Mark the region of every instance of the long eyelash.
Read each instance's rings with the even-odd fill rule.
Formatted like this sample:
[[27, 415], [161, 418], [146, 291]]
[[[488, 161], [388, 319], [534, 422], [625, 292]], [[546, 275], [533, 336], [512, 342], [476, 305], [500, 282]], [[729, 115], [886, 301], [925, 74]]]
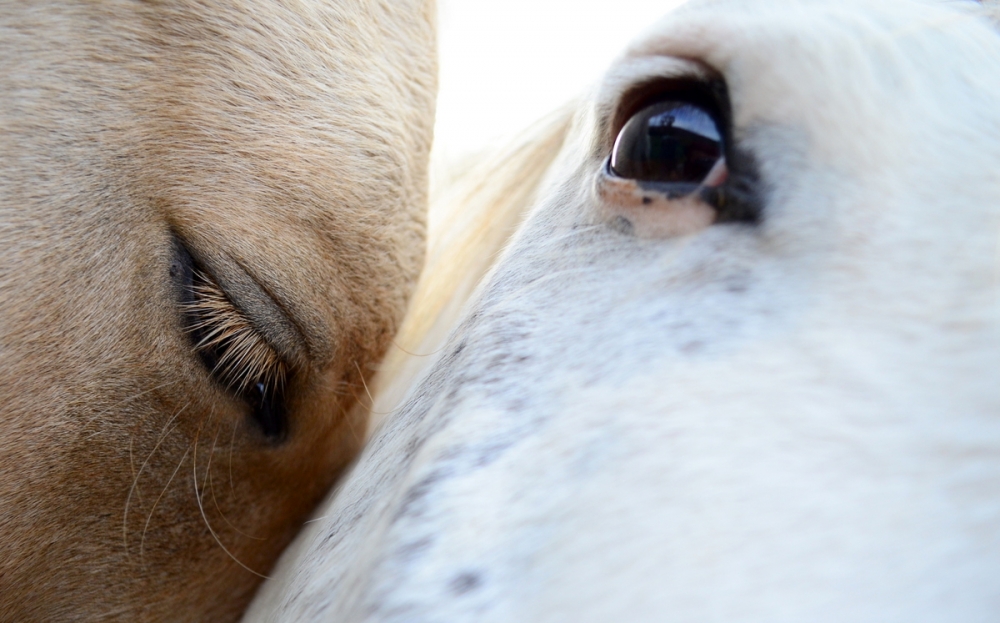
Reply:
[[191, 321], [188, 330], [195, 338], [195, 349], [211, 364], [213, 375], [238, 395], [259, 384], [272, 392], [279, 392], [283, 386], [287, 375], [286, 365], [263, 339], [240, 311], [236, 309], [212, 278], [199, 270], [194, 270], [191, 297], [183, 306]]

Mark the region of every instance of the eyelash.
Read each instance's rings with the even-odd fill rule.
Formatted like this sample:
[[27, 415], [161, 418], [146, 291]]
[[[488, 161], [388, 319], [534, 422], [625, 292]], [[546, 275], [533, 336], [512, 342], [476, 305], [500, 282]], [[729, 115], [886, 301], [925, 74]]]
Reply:
[[253, 390], [262, 393], [281, 394], [288, 374], [287, 366], [263, 339], [242, 313], [229, 300], [221, 289], [210, 276], [196, 268], [193, 273], [190, 298], [182, 307], [188, 318], [188, 331], [191, 335], [196, 350], [216, 379], [237, 395], [244, 397]]

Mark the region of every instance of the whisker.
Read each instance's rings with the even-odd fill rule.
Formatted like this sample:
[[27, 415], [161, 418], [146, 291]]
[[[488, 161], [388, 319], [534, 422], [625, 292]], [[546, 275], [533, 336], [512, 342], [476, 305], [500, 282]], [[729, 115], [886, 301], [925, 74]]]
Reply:
[[231, 442], [229, 448], [229, 456], [228, 467], [230, 488], [232, 493], [235, 494], [232, 465], [233, 453], [235, 442], [235, 438], [239, 421], [234, 421], [232, 431]]
[[[258, 540], [262, 541], [267, 539], [264, 537], [256, 537], [246, 533], [241, 530], [229, 521], [218, 502], [214, 489], [214, 480], [211, 473], [211, 463], [221, 427], [220, 428], [213, 441], [207, 469], [207, 484], [212, 496], [214, 504], [219, 514], [228, 525], [236, 532], [243, 536], [254, 540]], [[206, 485], [203, 481], [203, 491]]]
[[205, 524], [213, 538], [222, 550], [235, 562], [247, 571], [263, 579], [270, 579], [269, 577], [252, 569], [235, 557], [222, 542], [212, 527], [205, 512], [200, 493], [198, 489], [197, 474], [197, 437], [195, 444], [195, 451], [193, 457], [193, 483], [195, 491], [195, 495], [198, 505], [200, 513]]
[[191, 446], [188, 446], [172, 474], [154, 502], [147, 517], [143, 530], [140, 543], [139, 557], [140, 561], [144, 561], [144, 543], [148, 528], [157, 506], [159, 502], [168, 489], [172, 481], [177, 474], [191, 449]]
[[[359, 364], [354, 360], [354, 365], [358, 371], [362, 384], [369, 399], [369, 409], [374, 406], [375, 402], [373, 397], [368, 387], [363, 373], [360, 368]], [[354, 396], [355, 400], [357, 400], [357, 396]]]
[[[354, 425], [352, 418], [350, 418], [348, 411], [343, 408], [343, 406], [339, 406], [342, 416], [347, 423], [350, 431], [355, 440], [359, 443], [363, 443], [363, 437], [359, 434]], [[367, 412], [371, 413], [370, 408]], [[358, 403], [358, 402], [356, 397], [355, 399]]]
[[[133, 450], [134, 440], [134, 434], [130, 433], [129, 446], [129, 453], [130, 471], [133, 477], [133, 483], [136, 483], [137, 475], [134, 465], [134, 454]], [[139, 505], [142, 506], [143, 504], [141, 496], [141, 490], [137, 490], [136, 493]], [[127, 504], [126, 506], [126, 516], [127, 514]]]
[[176, 419], [191, 403], [185, 403], [167, 422], [156, 443], [140, 467], [134, 478], [127, 497], [123, 517], [123, 542], [127, 557], [128, 555], [128, 542], [127, 538], [128, 530], [128, 516], [132, 495], [136, 492], [139, 479], [144, 469], [163, 441], [172, 431], [171, 425]]
[[421, 354], [412, 352], [408, 350], [400, 345], [393, 339], [390, 344], [398, 349], [408, 355], [415, 357], [429, 357], [434, 355], [440, 352], [445, 347], [441, 347], [436, 350], [429, 353]]
[[[118, 401], [113, 406], [109, 407], [86, 419], [83, 423], [86, 426], [115, 410], [119, 409], [126, 404], [157, 390], [173, 385], [180, 382], [179, 380], [173, 380], [139, 392], [133, 395]], [[89, 433], [88, 438], [92, 438], [100, 433], [97, 431]]]

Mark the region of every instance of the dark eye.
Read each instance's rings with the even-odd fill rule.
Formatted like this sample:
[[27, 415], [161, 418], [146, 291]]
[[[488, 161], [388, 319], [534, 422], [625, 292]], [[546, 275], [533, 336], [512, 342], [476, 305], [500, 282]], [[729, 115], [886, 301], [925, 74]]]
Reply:
[[641, 109], [629, 118], [617, 136], [611, 156], [610, 169], [617, 176], [644, 182], [651, 182], [681, 186], [689, 192], [702, 183], [719, 160], [724, 156], [724, 147], [720, 123], [711, 112], [700, 106], [682, 101], [662, 101]]

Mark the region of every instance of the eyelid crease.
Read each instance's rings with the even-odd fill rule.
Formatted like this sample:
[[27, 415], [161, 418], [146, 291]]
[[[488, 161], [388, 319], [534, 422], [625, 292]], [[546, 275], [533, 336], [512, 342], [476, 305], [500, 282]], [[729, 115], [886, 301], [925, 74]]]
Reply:
[[628, 117], [623, 108], [632, 108], [631, 112], [635, 112], [636, 94], [645, 91], [651, 85], [667, 83], [704, 83], [721, 77], [720, 73], [699, 60], [669, 56], [640, 50], [634, 50], [619, 61], [606, 75], [599, 87], [595, 111], [599, 120], [596, 137], [602, 152], [610, 149], [619, 131]]
[[187, 330], [195, 337], [195, 348], [206, 360], [211, 361], [212, 374], [234, 392], [240, 394], [259, 383], [272, 390], [277, 390], [283, 387], [287, 374], [287, 366], [244, 316], [229, 300], [221, 289], [210, 276], [195, 268], [190, 300], [183, 305], [184, 311], [192, 321]]

